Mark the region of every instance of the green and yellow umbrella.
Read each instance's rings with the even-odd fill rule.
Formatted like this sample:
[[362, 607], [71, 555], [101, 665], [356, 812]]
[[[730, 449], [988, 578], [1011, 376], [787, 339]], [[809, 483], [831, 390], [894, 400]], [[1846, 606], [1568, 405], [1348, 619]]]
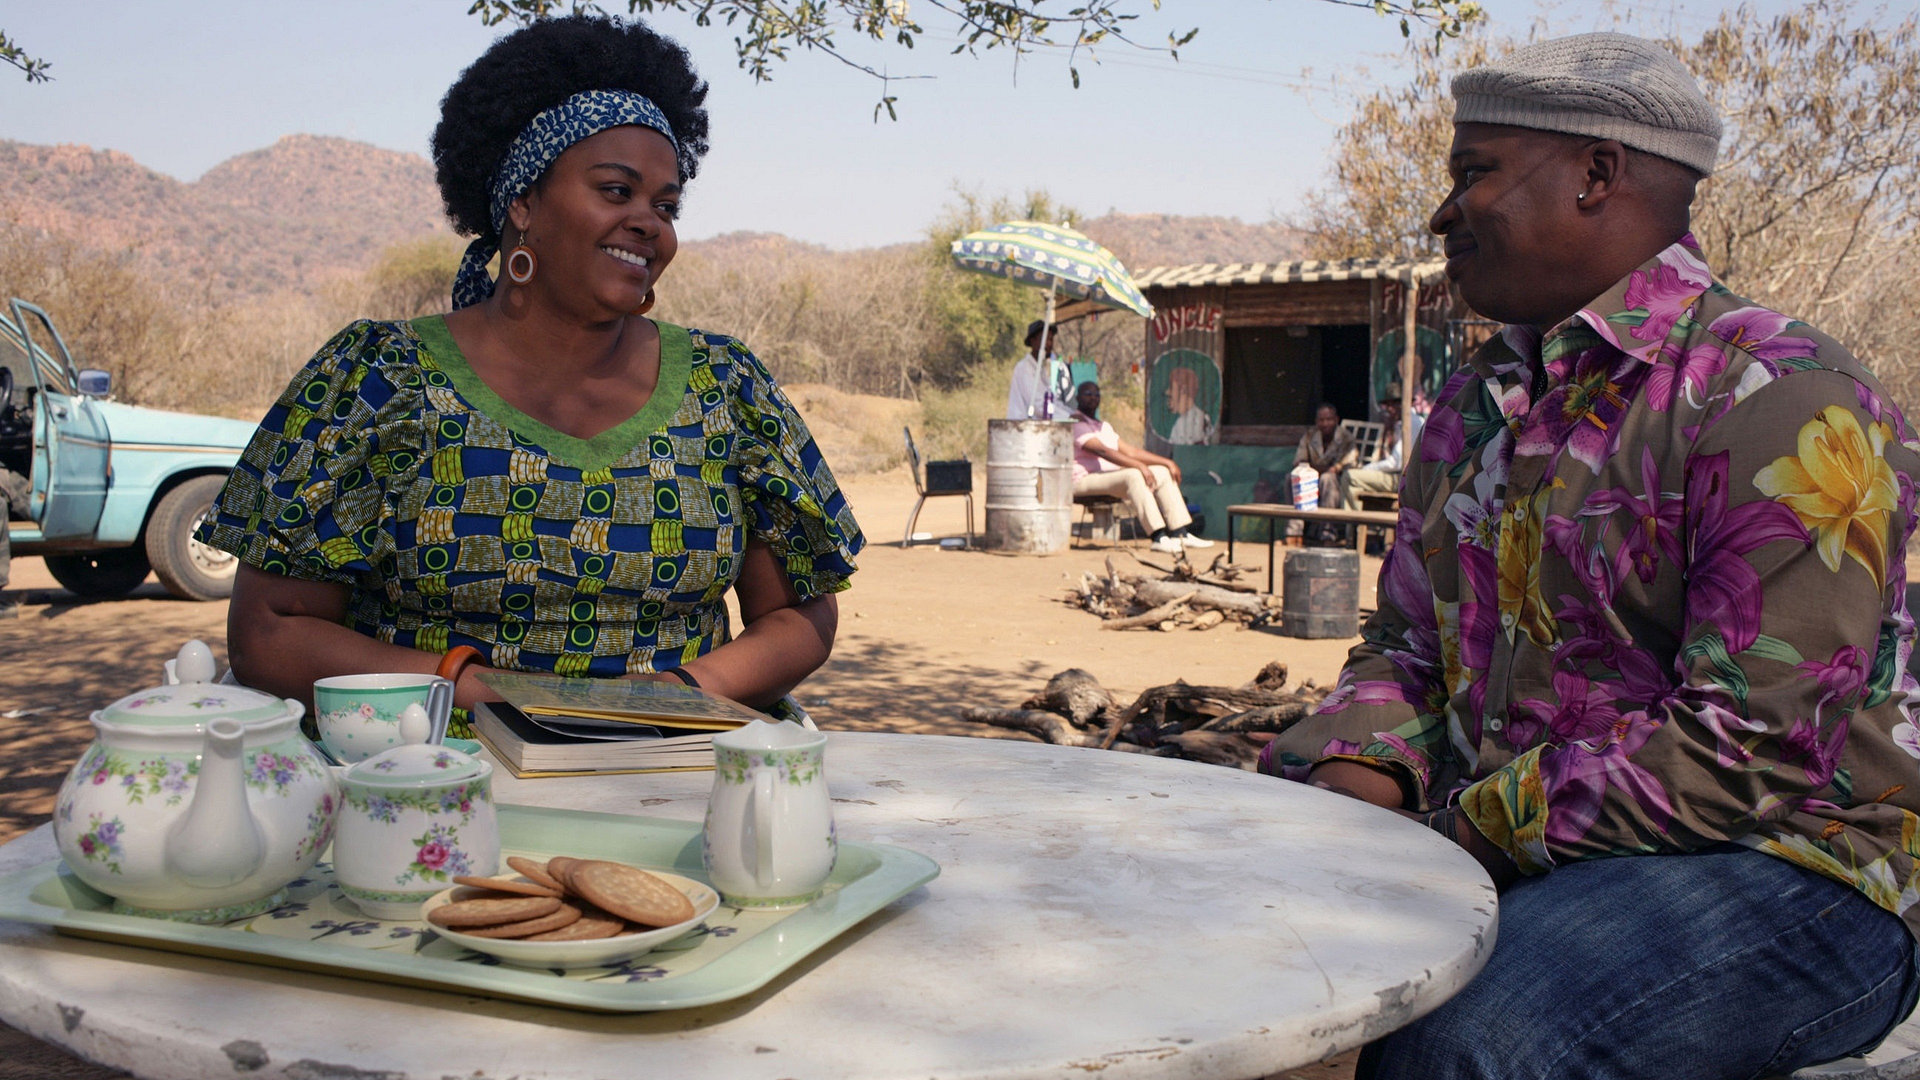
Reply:
[[[1083, 234], [1065, 226], [1031, 221], [1010, 221], [971, 232], [952, 242], [951, 257], [959, 268], [1046, 288], [1045, 319], [1051, 336], [1057, 297], [1061, 294], [1109, 308], [1124, 309], [1150, 319], [1154, 311], [1119, 260], [1112, 253]], [[1041, 388], [1053, 384], [1046, 363], [1034, 372]]]
[[1060, 294], [1151, 318], [1154, 311], [1119, 260], [1108, 250], [1072, 228], [1033, 221], [1011, 221], [971, 232], [952, 242], [951, 253], [955, 264], [964, 269], [1031, 284], [1048, 290], [1046, 321], [1052, 324], [1055, 299]]

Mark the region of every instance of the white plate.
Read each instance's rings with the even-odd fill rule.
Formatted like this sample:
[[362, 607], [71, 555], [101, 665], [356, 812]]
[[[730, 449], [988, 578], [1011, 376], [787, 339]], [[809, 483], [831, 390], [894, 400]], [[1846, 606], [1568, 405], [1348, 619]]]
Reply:
[[[680, 890], [692, 903], [696, 914], [681, 923], [648, 931], [582, 941], [529, 941], [478, 937], [430, 924], [430, 929], [448, 941], [521, 967], [570, 968], [621, 963], [666, 945], [696, 929], [719, 906], [720, 898], [711, 887], [693, 879], [655, 869], [647, 870]], [[472, 891], [466, 886], [457, 886], [437, 894], [422, 904], [421, 917], [454, 900], [455, 894]]]

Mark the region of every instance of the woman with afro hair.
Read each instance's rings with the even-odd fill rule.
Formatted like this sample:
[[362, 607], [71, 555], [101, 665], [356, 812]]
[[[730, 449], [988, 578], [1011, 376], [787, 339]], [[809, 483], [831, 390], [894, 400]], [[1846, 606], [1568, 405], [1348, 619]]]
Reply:
[[[498, 40], [447, 92], [431, 149], [450, 220], [473, 238], [454, 286], [451, 313], [403, 322], [356, 321], [328, 342], [294, 379], [257, 431], [198, 538], [241, 558], [228, 623], [234, 675], [247, 684], [305, 700], [315, 678], [359, 672], [437, 672], [454, 677], [460, 707], [496, 696], [476, 677], [489, 669], [680, 681], [768, 709], [828, 658], [837, 625], [836, 592], [845, 588], [864, 539], [799, 414], [753, 355], [736, 339], [646, 318], [675, 253], [678, 204], [707, 147], [706, 89], [682, 48], [639, 24], [575, 15], [539, 22]], [[724, 598], [735, 590], [743, 626], [733, 635]]]

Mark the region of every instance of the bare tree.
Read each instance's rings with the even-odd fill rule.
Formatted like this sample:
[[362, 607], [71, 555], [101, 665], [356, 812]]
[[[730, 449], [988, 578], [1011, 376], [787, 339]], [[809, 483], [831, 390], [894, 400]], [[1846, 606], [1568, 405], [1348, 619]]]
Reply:
[[[1920, 403], [1920, 363], [1909, 344], [1920, 335], [1920, 310], [1910, 298], [1920, 264], [1920, 49], [1916, 49], [1916, 17], [1858, 13], [1849, 0], [1813, 0], [1768, 22], [1745, 7], [1722, 13], [1715, 26], [1697, 39], [1665, 42], [1695, 73], [1727, 122], [1720, 164], [1699, 190], [1693, 229], [1717, 274], [1730, 289], [1821, 327], [1874, 368], [1898, 400]], [[1333, 184], [1308, 199], [1306, 221], [1316, 258], [1434, 255], [1438, 246], [1425, 224], [1446, 189], [1445, 152], [1451, 138], [1450, 75], [1515, 47], [1513, 42], [1474, 36], [1441, 54], [1426, 44], [1415, 47], [1415, 72], [1407, 83], [1362, 96], [1336, 137]]]

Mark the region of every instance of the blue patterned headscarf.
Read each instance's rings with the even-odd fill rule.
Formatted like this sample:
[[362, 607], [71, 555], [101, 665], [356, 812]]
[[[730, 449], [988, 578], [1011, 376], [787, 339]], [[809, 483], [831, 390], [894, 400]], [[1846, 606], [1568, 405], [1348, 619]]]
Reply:
[[606, 130], [623, 125], [639, 125], [659, 132], [673, 144], [678, 159], [680, 147], [663, 112], [646, 96], [628, 90], [593, 90], [581, 92], [536, 115], [513, 140], [494, 176], [490, 194], [491, 236], [476, 237], [467, 248], [453, 286], [452, 303], [455, 310], [486, 300], [496, 287], [486, 268], [499, 249], [499, 242], [512, 202], [523, 194], [569, 146]]

